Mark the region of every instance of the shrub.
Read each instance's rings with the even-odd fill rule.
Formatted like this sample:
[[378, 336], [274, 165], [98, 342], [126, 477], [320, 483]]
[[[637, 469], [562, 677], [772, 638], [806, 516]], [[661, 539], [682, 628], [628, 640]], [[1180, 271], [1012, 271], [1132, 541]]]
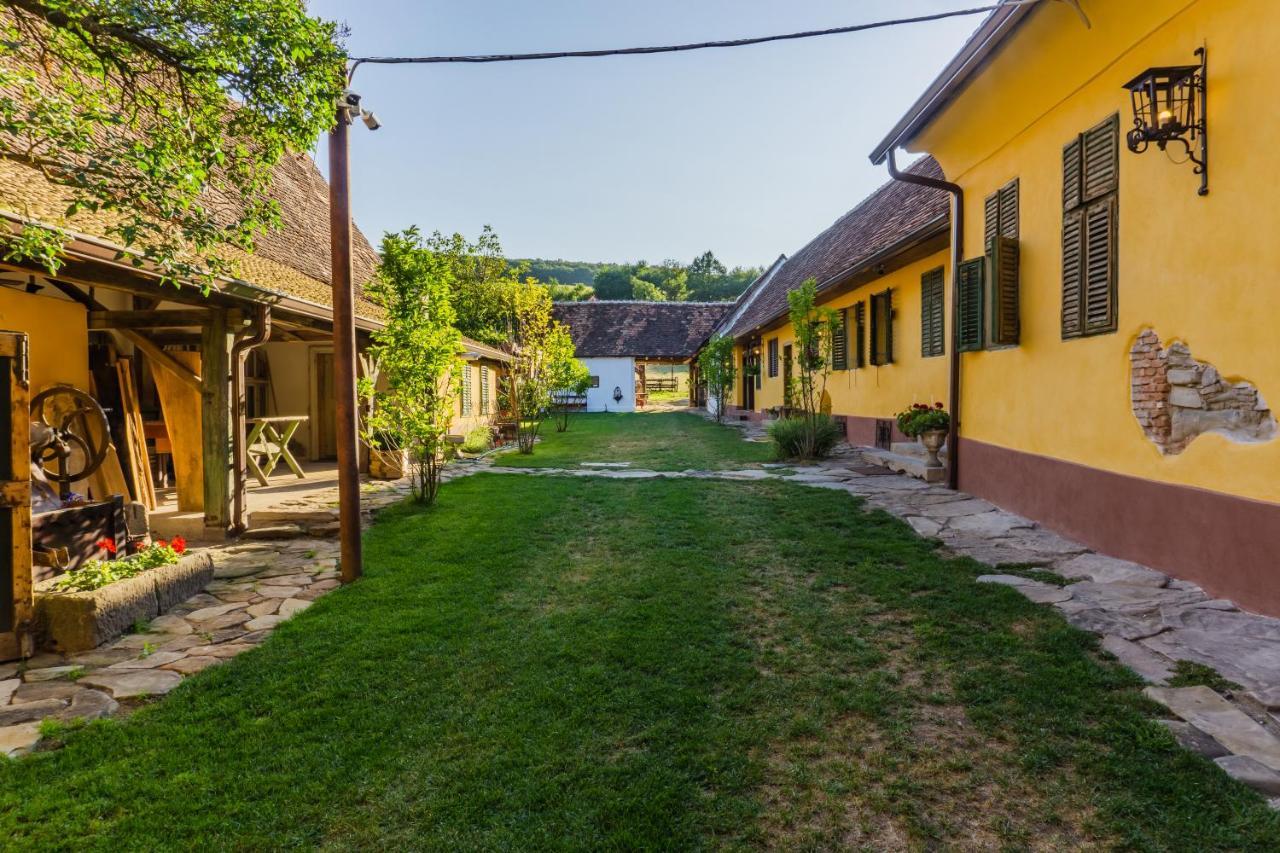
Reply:
[[[769, 434], [777, 449], [779, 457], [788, 459], [803, 458], [810, 455], [814, 458], [824, 458], [844, 437], [843, 429], [830, 416], [819, 415], [813, 418], [801, 417], [790, 417], [777, 420], [769, 424]], [[811, 441], [812, 443], [811, 455], [807, 451]]]
[[475, 454], [487, 451], [491, 446], [491, 439], [490, 428], [483, 426], [479, 426], [467, 433], [461, 447], [462, 451]]

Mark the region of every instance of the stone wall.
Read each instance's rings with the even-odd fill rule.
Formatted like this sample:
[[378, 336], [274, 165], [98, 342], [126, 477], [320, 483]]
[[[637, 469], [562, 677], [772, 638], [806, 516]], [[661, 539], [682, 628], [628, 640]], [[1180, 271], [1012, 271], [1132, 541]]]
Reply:
[[1138, 336], [1130, 351], [1132, 409], [1146, 436], [1166, 455], [1180, 454], [1197, 436], [1213, 431], [1239, 442], [1258, 442], [1272, 440], [1277, 434], [1277, 420], [1256, 387], [1246, 381], [1232, 381], [1223, 377], [1213, 365], [1196, 360], [1184, 343], [1176, 341], [1164, 349], [1155, 330], [1147, 329]]

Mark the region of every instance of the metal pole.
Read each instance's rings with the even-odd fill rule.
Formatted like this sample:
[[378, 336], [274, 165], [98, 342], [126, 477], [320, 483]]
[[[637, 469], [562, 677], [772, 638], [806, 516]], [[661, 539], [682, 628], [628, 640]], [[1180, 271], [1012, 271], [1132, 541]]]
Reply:
[[349, 113], [339, 106], [329, 140], [330, 225], [333, 302], [333, 334], [337, 453], [338, 461], [341, 576], [343, 584], [360, 579], [363, 569], [362, 558], [358, 439], [357, 434], [355, 336], [351, 254], [351, 221], [349, 192], [348, 133]]

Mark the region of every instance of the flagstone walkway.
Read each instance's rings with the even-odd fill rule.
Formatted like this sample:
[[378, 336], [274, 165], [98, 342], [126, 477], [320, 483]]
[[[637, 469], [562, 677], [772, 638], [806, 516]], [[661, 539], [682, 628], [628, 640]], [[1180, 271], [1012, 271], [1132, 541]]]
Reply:
[[[978, 498], [898, 474], [872, 472], [855, 448], [842, 447], [834, 458], [814, 465], [768, 465], [744, 470], [660, 472], [601, 464], [572, 469], [503, 468], [500, 456], [448, 467], [446, 480], [484, 471], [527, 476], [569, 476], [620, 479], [691, 478], [748, 481], [776, 480], [847, 493], [907, 521], [921, 536], [937, 540], [950, 552], [994, 567], [978, 581], [1009, 586], [1035, 602], [1056, 607], [1073, 625], [1102, 636], [1102, 647], [1153, 685], [1146, 692], [1181, 719], [1164, 721], [1183, 745], [1215, 761], [1229, 774], [1280, 800], [1280, 620], [1240, 611], [1231, 601], [1212, 599], [1199, 587], [1131, 562], [1104, 556]], [[204, 591], [148, 625], [94, 651], [72, 655], [42, 654], [20, 665], [0, 665], [0, 750], [13, 756], [31, 750], [40, 739], [40, 720], [91, 719], [115, 713], [147, 697], [167, 693], [185, 677], [255, 647], [278, 625], [339, 584], [335, 540], [305, 537], [226, 544], [208, 549], [215, 562], [215, 581]], [[1205, 686], [1166, 687], [1180, 660], [1209, 666], [1240, 688], [1217, 692]], [[377, 510], [406, 496], [408, 484], [368, 483], [361, 490], [366, 520]], [[331, 509], [337, 493], [312, 496], [316, 511]], [[305, 533], [300, 529], [283, 532], [289, 538]]]

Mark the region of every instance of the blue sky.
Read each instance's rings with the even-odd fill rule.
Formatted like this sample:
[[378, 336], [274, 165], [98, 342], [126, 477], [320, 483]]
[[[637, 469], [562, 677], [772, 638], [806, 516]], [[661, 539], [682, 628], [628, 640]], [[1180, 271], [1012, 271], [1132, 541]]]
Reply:
[[[374, 134], [357, 125], [352, 134], [353, 205], [357, 222], [371, 239], [407, 226], [475, 235], [485, 223], [495, 226], [509, 255], [596, 261], [689, 259], [709, 248], [728, 264], [759, 265], [796, 250], [888, 177], [868, 162], [866, 154], [952, 55], [981, 19], [971, 17], [891, 29], [751, 47], [667, 55], [471, 66], [362, 66], [354, 85], [385, 125]], [[678, 43], [823, 28], [980, 5], [966, 0], [651, 0], [639, 4], [580, 0], [307, 0], [313, 14], [348, 24], [351, 55], [498, 53]]]

